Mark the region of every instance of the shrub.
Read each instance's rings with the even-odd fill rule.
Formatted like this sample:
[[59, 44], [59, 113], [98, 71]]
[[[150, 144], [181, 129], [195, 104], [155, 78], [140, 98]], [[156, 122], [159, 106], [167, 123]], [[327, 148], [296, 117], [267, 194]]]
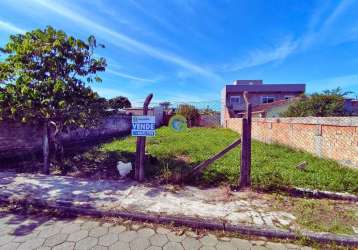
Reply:
[[178, 110], [178, 114], [182, 115], [183, 116], [187, 119], [188, 127], [191, 127], [199, 125], [200, 114], [199, 111], [195, 106], [187, 104], [183, 104], [179, 106]]
[[338, 116], [342, 116], [346, 115], [344, 108], [344, 97], [351, 92], [344, 92], [339, 88], [336, 89], [323, 91], [323, 93], [315, 93], [309, 96], [304, 96], [298, 101], [292, 103], [288, 108], [288, 110], [282, 113], [282, 116], [287, 117], [305, 117], [310, 116], [321, 117]]

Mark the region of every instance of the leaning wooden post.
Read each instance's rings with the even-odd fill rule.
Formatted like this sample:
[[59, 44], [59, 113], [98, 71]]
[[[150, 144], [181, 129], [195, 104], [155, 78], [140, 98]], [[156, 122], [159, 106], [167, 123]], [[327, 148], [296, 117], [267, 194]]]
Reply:
[[248, 97], [248, 93], [244, 91], [244, 98], [246, 107], [246, 111], [245, 116], [242, 120], [242, 141], [241, 158], [240, 173], [240, 177], [239, 188], [246, 188], [251, 186], [251, 134], [252, 112], [252, 108], [250, 103], [249, 102]]
[[[140, 182], [144, 181], [144, 169], [145, 153], [145, 149], [146, 137], [144, 136], [141, 136], [137, 137], [136, 147], [136, 151], [135, 170], [135, 179], [139, 181]], [[153, 97], [153, 94], [149, 94], [146, 98], [144, 103], [143, 106], [143, 115], [147, 115], [148, 113], [148, 107], [150, 102]]]

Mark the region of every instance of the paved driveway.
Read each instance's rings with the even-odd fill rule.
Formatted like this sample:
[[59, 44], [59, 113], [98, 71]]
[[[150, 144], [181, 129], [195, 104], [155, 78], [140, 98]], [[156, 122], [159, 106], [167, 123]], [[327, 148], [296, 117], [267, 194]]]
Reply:
[[155, 250], [184, 249], [188, 250], [201, 249], [215, 249], [219, 250], [242, 249], [311, 249], [291, 244], [275, 243], [264, 241], [251, 241], [238, 238], [227, 237], [219, 238], [213, 234], [199, 235], [191, 231], [177, 233], [164, 227], [157, 227], [141, 224], [133, 224], [128, 222], [115, 223], [101, 222], [97, 220], [85, 218], [65, 219], [59, 219], [42, 216], [26, 216], [4, 212], [0, 214], [0, 250], [7, 249], [11, 250], [50, 249], [62, 250], [75, 249], [104, 249], [127, 250]]

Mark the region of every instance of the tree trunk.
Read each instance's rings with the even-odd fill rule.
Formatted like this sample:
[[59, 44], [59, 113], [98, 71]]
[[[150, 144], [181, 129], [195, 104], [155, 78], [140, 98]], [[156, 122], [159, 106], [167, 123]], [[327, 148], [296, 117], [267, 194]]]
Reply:
[[43, 174], [49, 175], [50, 166], [49, 157], [50, 157], [49, 140], [49, 131], [48, 122], [46, 121], [44, 122], [43, 133]]
[[62, 176], [63, 175], [67, 175], [68, 169], [63, 160], [64, 158], [64, 149], [62, 144], [57, 141], [58, 145], [57, 143], [55, 151], [56, 153], [56, 162], [60, 168]]
[[58, 125], [57, 127], [55, 124], [55, 132], [52, 134], [49, 135], [54, 135], [50, 138], [53, 142], [55, 155], [56, 163], [60, 168], [61, 174], [66, 176], [68, 169], [66, 165], [63, 160], [64, 158], [64, 148], [62, 142], [60, 138], [60, 132], [63, 131], [63, 126]]

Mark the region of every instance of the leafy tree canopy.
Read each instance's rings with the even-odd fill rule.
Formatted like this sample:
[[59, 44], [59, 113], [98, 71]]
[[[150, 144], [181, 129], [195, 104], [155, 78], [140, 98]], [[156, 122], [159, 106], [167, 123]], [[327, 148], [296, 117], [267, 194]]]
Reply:
[[127, 97], [119, 96], [108, 100], [108, 107], [116, 110], [126, 108], [130, 108], [131, 106], [131, 104]]
[[307, 96], [303, 96], [299, 101], [294, 102], [289, 106], [287, 111], [282, 114], [285, 117], [302, 117], [313, 116], [317, 117], [340, 116], [345, 116], [344, 105], [344, 97], [352, 92], [343, 92], [340, 87], [332, 90], [326, 90], [321, 93], [315, 93], [311, 95]]
[[86, 42], [67, 35], [62, 31], [49, 26], [42, 30], [37, 29], [30, 32], [10, 36], [9, 42], [1, 50], [6, 56], [5, 60], [0, 62], [0, 118], [17, 120], [24, 122], [33, 122], [37, 123], [50, 122], [60, 127], [67, 125], [83, 126], [94, 120], [93, 118], [100, 114], [104, 108], [104, 101], [85, 84], [88, 83], [101, 81], [96, 72], [105, 71], [106, 63], [105, 58], [95, 58], [92, 51], [98, 46], [103, 47], [103, 45], [98, 45], [94, 36], [90, 36]]
[[197, 125], [198, 125], [199, 119], [200, 119], [200, 115], [199, 111], [195, 106], [188, 104], [182, 104], [180, 105], [179, 105], [177, 113], [183, 116], [187, 119], [188, 125], [190, 127]]

